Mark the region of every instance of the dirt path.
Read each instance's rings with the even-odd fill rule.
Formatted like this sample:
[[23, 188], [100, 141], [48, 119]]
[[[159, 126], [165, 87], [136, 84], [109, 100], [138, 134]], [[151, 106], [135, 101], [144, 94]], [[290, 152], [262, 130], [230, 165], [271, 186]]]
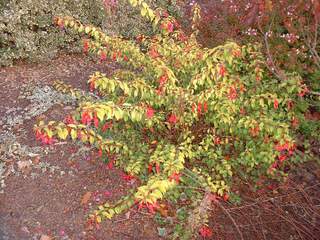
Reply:
[[106, 201], [114, 201], [127, 192], [134, 183], [128, 183], [122, 180], [120, 170], [110, 170], [100, 161], [95, 161], [95, 152], [82, 146], [66, 142], [59, 143], [49, 147], [43, 146], [35, 140], [32, 130], [34, 124], [38, 118], [60, 120], [74, 107], [74, 100], [52, 90], [51, 85], [54, 80], [62, 80], [76, 87], [85, 88], [88, 76], [97, 70], [107, 72], [113, 69], [109, 66], [104, 66], [87, 61], [80, 56], [63, 56], [51, 62], [37, 65], [27, 65], [19, 64], [13, 67], [0, 69], [0, 179], [0, 240], [40, 239], [45, 240], [54, 239], [158, 239], [157, 230], [150, 216], [137, 213], [133, 210], [127, 214], [118, 217], [111, 221], [107, 221], [101, 225], [100, 229], [86, 224], [86, 216], [91, 210], [96, 208], [97, 204]]

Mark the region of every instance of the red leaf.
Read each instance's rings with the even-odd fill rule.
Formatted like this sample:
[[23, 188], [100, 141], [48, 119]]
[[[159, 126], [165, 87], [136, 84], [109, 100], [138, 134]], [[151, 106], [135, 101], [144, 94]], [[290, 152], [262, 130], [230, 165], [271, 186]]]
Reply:
[[213, 233], [211, 229], [207, 226], [202, 226], [199, 230], [199, 232], [202, 237], [207, 238], [212, 237]]
[[91, 80], [90, 85], [89, 87], [91, 92], [93, 92], [95, 89], [95, 83], [96, 82], [92, 81]]
[[100, 148], [98, 151], [98, 156], [101, 157], [102, 157], [103, 153], [102, 149]]
[[198, 103], [197, 110], [197, 111], [200, 116], [202, 109], [202, 104], [200, 103]]
[[169, 33], [173, 32], [174, 27], [173, 23], [169, 22], [168, 22], [167, 26], [167, 30]]
[[81, 202], [82, 205], [84, 205], [88, 203], [88, 202], [91, 197], [92, 193], [90, 192], [86, 192], [83, 196]]
[[203, 105], [204, 112], [207, 112], [208, 110], [208, 105], [206, 101], [205, 101]]
[[83, 112], [81, 116], [81, 120], [82, 124], [87, 125], [89, 125], [91, 122], [92, 118], [89, 112], [85, 111], [86, 112]]
[[278, 158], [280, 162], [284, 162], [282, 161], [286, 160], [287, 156], [285, 155], [280, 155]]
[[160, 56], [158, 52], [155, 48], [156, 47], [152, 47], [149, 52], [149, 54], [151, 57], [152, 58], [156, 58]]
[[178, 184], [180, 182], [180, 178], [182, 174], [180, 173], [173, 173], [169, 178], [169, 180], [173, 181], [173, 180], [177, 182]]
[[161, 173], [160, 172], [160, 167], [159, 163], [155, 163], [157, 164], [155, 165], [157, 174]]
[[277, 99], [274, 99], [274, 109], [278, 109], [279, 105], [279, 103]]
[[235, 87], [233, 85], [232, 88], [231, 86], [229, 90], [229, 94], [228, 98], [231, 100], [235, 100], [237, 97], [237, 92]]
[[106, 60], [107, 59], [107, 55], [103, 50], [100, 55], [100, 60], [101, 62]]
[[176, 124], [177, 122], [177, 118], [175, 114], [171, 114], [168, 119], [168, 122], [172, 124]]
[[151, 173], [153, 168], [153, 165], [150, 163], [148, 166], [148, 173]]
[[150, 119], [154, 116], [154, 112], [155, 112], [153, 108], [152, 107], [148, 107], [146, 113], [148, 119]]
[[99, 126], [99, 119], [98, 119], [96, 114], [95, 114], [93, 119], [94, 125], [97, 129]]
[[89, 45], [89, 41], [88, 40], [84, 40], [83, 47], [83, 51], [84, 53], [88, 53]]
[[223, 199], [225, 200], [223, 201], [228, 201], [229, 199], [229, 194], [224, 194]]
[[219, 75], [222, 77], [224, 77], [226, 72], [226, 69], [224, 65], [221, 65], [219, 69]]

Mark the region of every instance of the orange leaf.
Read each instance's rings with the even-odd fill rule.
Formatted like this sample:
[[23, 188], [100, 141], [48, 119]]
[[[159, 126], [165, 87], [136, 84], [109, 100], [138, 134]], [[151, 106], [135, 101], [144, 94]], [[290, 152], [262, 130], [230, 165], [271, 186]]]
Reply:
[[92, 194], [91, 192], [86, 192], [83, 196], [81, 202], [82, 206], [83, 205], [87, 204]]

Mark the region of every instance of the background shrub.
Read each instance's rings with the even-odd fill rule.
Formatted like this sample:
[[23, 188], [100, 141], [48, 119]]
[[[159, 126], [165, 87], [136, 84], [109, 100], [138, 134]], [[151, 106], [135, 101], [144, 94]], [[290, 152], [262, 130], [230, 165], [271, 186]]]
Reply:
[[77, 51], [78, 49], [74, 47], [69, 47], [71, 42], [77, 41], [77, 38], [68, 36], [61, 31], [53, 27], [53, 17], [57, 15], [64, 15], [66, 14], [74, 16], [85, 22], [94, 22], [97, 26], [101, 26], [104, 16], [104, 11], [102, 3], [96, 0], [90, 1], [81, 0], [77, 1], [75, 0], [67, 1], [59, 0], [55, 1], [47, 0], [40, 0], [36, 1], [28, 0], [5, 1], [1, 6], [0, 13], [0, 65], [8, 65], [12, 64], [14, 60], [21, 59], [27, 59], [33, 61], [44, 60], [55, 56], [59, 50], [63, 48], [72, 51]]
[[[133, 10], [128, 7], [123, 0], [94, 0], [90, 1], [82, 0], [69, 0], [71, 1], [59, 0], [54, 1], [48, 0], [16, 0], [8, 1], [0, 1], [0, 66], [10, 65], [16, 60], [20, 59], [24, 60], [37, 61], [46, 60], [55, 56], [62, 49], [71, 52], [80, 52], [77, 42], [79, 38], [71, 35], [57, 29], [53, 25], [53, 18], [56, 16], [72, 16], [84, 23], [91, 23], [98, 27], [103, 28], [109, 35], [121, 35], [125, 37], [132, 37], [140, 33], [151, 34], [153, 30], [150, 24], [137, 16], [137, 10]], [[174, 1], [162, 0], [161, 1], [149, 0], [153, 7], [157, 7], [161, 6], [167, 8], [171, 14], [177, 13], [179, 9]]]

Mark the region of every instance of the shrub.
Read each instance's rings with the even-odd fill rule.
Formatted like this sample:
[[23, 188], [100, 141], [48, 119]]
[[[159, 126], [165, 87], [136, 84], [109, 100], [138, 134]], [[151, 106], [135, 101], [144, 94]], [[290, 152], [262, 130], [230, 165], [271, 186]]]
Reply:
[[[270, 47], [268, 51], [264, 43], [262, 51], [267, 55], [270, 67], [273, 67], [270, 61], [273, 60], [276, 66], [280, 69], [285, 69], [288, 71], [298, 72], [303, 76], [310, 87], [316, 91], [320, 90], [319, 82], [311, 79], [319, 77], [320, 58], [318, 53], [320, 49], [320, 40], [317, 36], [319, 35], [320, 9], [319, 1], [294, 1], [290, 0], [280, 1], [275, 0], [255, 1], [250, 0], [232, 1], [200, 1], [204, 10], [200, 13], [202, 17], [199, 24], [199, 40], [208, 46], [216, 46], [230, 39], [243, 44], [255, 42], [265, 43], [265, 39]], [[190, 7], [186, 15], [190, 15]]]
[[88, 2], [83, 0], [79, 1], [72, 0], [67, 2], [59, 0], [55, 1], [46, 0], [32, 1], [25, 0], [21, 1], [14, 0], [10, 1], [0, 8], [0, 65], [8, 65], [12, 64], [14, 60], [23, 59], [34, 61], [44, 60], [55, 56], [59, 50], [63, 48], [72, 51], [79, 51], [80, 49], [75, 47], [78, 39], [71, 35], [67, 35], [55, 28], [52, 22], [54, 16], [59, 15], [68, 15], [73, 16], [85, 22], [92, 22], [100, 27], [105, 16], [103, 6], [98, 0]]
[[[139, 10], [132, 8], [127, 4], [127, 0], [104, 0], [105, 8], [107, 12], [102, 28], [107, 35], [112, 36], [122, 36], [126, 38], [135, 38], [138, 34], [150, 35], [154, 34], [156, 29], [154, 29], [148, 20], [140, 17]], [[182, 4], [176, 1], [164, 0], [149, 0], [144, 1], [153, 8], [168, 12], [170, 15], [174, 16], [179, 19], [182, 19]]]
[[[79, 140], [96, 148], [99, 154], [110, 166], [114, 164], [125, 171], [124, 179], [130, 181], [134, 178], [141, 183], [138, 187], [115, 203], [104, 203], [91, 216], [90, 221], [100, 222], [135, 206], [148, 209], [152, 213], [160, 210], [166, 202], [178, 204], [182, 202], [187, 203], [185, 209], [177, 211], [177, 218], [185, 220], [176, 230], [181, 235], [181, 225], [185, 227], [184, 238], [198, 230], [207, 236], [213, 233], [205, 226], [207, 222], [206, 211], [212, 201], [228, 200], [234, 182], [240, 179], [256, 181], [266, 178], [280, 178], [286, 175], [283, 170], [297, 158], [294, 130], [297, 126], [297, 112], [295, 107], [305, 94], [305, 87], [297, 74], [288, 74], [286, 82], [280, 82], [265, 68], [265, 61], [258, 46], [250, 45], [240, 46], [232, 42], [213, 48], [205, 48], [196, 42], [196, 32], [188, 36], [180, 29], [179, 25], [173, 17], [156, 13], [142, 0], [130, 0], [131, 5], [140, 7], [141, 15], [148, 19], [161, 30], [158, 34], [150, 38], [142, 36], [135, 42], [116, 37], [109, 37], [93, 25], [84, 25], [70, 17], [56, 18], [56, 24], [61, 28], [65, 28], [85, 36], [82, 49], [87, 53], [98, 56], [101, 62], [115, 61], [122, 65], [123, 69], [110, 76], [97, 72], [92, 75], [88, 81], [91, 90], [97, 98], [89, 94], [85, 95], [69, 86], [59, 82], [55, 83], [57, 89], [78, 96], [80, 103], [79, 108], [62, 122], [51, 121], [47, 124], [41, 121], [35, 127], [36, 137], [44, 143], [49, 144], [59, 139]], [[194, 11], [193, 30], [198, 20], [199, 9], [196, 4]]]
[[[15, 0], [11, 1], [5, 1], [0, 3], [0, 66], [10, 65], [16, 60], [24, 60], [35, 61], [46, 60], [52, 58], [61, 50], [65, 50], [69, 52], [80, 52], [78, 37], [73, 35], [68, 34], [55, 28], [52, 22], [54, 16], [72, 16], [85, 23], [92, 23], [106, 30], [109, 34], [116, 35], [121, 34], [126, 37], [134, 37], [138, 32], [148, 34], [152, 33], [152, 26], [146, 21], [136, 18], [136, 11], [130, 10], [122, 1], [96, 0], [91, 1], [79, 0], [64, 1], [60, 0], [55, 1], [45, 0], [34, 1], [26, 0], [20, 1]], [[178, 12], [179, 8], [174, 4], [168, 5], [166, 0], [154, 1], [153, 5], [169, 9], [171, 13]], [[117, 4], [111, 5], [112, 1]]]

